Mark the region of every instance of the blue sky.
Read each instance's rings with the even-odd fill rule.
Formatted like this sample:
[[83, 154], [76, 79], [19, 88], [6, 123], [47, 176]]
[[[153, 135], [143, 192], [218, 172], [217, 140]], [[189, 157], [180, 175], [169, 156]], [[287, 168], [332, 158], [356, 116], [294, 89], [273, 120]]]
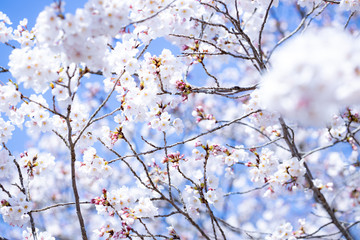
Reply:
[[[36, 20], [38, 13], [43, 10], [45, 6], [49, 5], [55, 1], [49, 0], [38, 0], [34, 1], [20, 0], [2, 0], [0, 10], [8, 15], [14, 24], [18, 24], [18, 22], [24, 18], [28, 18], [30, 26], [33, 26]], [[74, 1], [66, 1], [65, 8], [66, 12], [75, 12], [76, 8], [82, 7], [87, 0], [76, 0]]]

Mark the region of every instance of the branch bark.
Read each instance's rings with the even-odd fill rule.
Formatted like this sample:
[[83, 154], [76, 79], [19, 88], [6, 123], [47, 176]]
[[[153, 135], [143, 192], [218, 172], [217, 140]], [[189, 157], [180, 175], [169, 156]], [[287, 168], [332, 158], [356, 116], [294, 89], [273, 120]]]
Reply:
[[[305, 178], [309, 185], [309, 187], [313, 192], [315, 201], [321, 205], [331, 218], [332, 222], [339, 230], [344, 237], [348, 240], [353, 240], [353, 238], [348, 230], [340, 222], [335, 215], [334, 211], [331, 208], [325, 197], [318, 188], [314, 185], [313, 181], [313, 177], [309, 167], [308, 166], [304, 161], [304, 166], [306, 170], [305, 177]], [[300, 154], [299, 153], [294, 141], [293, 137], [291, 137], [288, 129], [289, 129], [284, 120], [280, 116], [279, 120], [282, 128], [285, 141], [290, 149], [293, 157], [295, 157], [300, 161], [302, 158]]]
[[68, 129], [68, 143], [70, 152], [71, 160], [71, 177], [73, 193], [74, 193], [76, 211], [78, 218], [78, 219], [80, 226], [82, 237], [83, 240], [87, 240], [88, 238], [87, 237], [84, 220], [82, 216], [79, 197], [76, 180], [76, 172], [75, 167], [76, 157], [75, 148], [75, 144], [72, 139], [72, 129], [70, 119], [71, 105], [69, 105], [68, 108], [68, 112], [66, 117], [66, 121]]

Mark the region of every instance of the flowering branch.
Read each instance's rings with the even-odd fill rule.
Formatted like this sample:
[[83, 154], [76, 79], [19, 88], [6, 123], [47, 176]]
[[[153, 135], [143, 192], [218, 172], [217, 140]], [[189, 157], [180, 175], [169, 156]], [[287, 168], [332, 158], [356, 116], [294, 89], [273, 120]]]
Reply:
[[[344, 237], [348, 240], [352, 240], [353, 238], [349, 232], [339, 221], [335, 215], [334, 211], [331, 208], [323, 194], [321, 193], [319, 188], [318, 188], [314, 185], [313, 180], [314, 180], [309, 168], [305, 162], [304, 161], [304, 165], [306, 169], [306, 173], [305, 176], [310, 189], [314, 192], [314, 197], [316, 201], [320, 204], [321, 204], [332, 220], [332, 223], [337, 227]], [[282, 118], [279, 119], [283, 132], [285, 141], [290, 149], [292, 153], [292, 155], [298, 159], [300, 161], [302, 158], [298, 151], [293, 138], [292, 139], [289, 133], [289, 127], [287, 126]]]

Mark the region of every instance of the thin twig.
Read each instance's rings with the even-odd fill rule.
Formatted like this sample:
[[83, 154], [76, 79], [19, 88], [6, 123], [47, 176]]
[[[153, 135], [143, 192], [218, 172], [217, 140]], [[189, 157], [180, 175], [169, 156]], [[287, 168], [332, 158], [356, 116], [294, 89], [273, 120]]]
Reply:
[[146, 18], [136, 21], [132, 22], [125, 26], [125, 28], [126, 28], [132, 25], [141, 23], [149, 20], [155, 17], [161, 13], [162, 12], [169, 8], [175, 1], [176, 1], [178, 0], [173, 0], [173, 1], [163, 8], [154, 14]]
[[269, 185], [269, 183], [264, 184], [263, 186], [251, 189], [246, 191], [240, 192], [231, 192], [224, 194], [224, 197], [227, 197], [233, 195], [240, 195], [249, 193], [255, 191], [262, 189]]
[[0, 189], [7, 194], [10, 199], [12, 196], [9, 191], [6, 190], [0, 182]]
[[9, 70], [1, 66], [0, 67], [0, 73], [9, 72]]
[[278, 137], [280, 138], [277, 138], [268, 142], [264, 143], [264, 144], [251, 147], [239, 147], [231, 146], [227, 144], [227, 146], [228, 146], [234, 149], [239, 149], [248, 150], [253, 149], [262, 148], [266, 146], [271, 145], [271, 144], [276, 142], [284, 138], [282, 137]]
[[263, 56], [262, 51], [262, 41], [261, 43], [264, 27], [265, 29], [265, 25], [267, 21], [269, 14], [269, 12], [272, 6], [274, 0], [271, 0], [265, 14], [264, 19], [261, 26], [259, 33], [258, 42], [258, 53], [259, 51], [260, 60], [262, 61]]
[[[77, 204], [75, 202], [71, 202], [69, 203], [60, 203], [56, 204], [46, 207], [39, 209], [32, 210], [29, 212], [34, 213], [41, 212], [54, 208], [68, 206]], [[78, 203], [80, 204], [91, 204], [91, 202], [85, 201], [81, 202]]]
[[217, 78], [208, 71], [204, 63], [202, 62], [204, 61], [200, 61], [200, 63], [208, 76], [214, 79], [215, 83], [216, 83], [217, 87], [220, 87], [220, 85]]
[[349, 17], [344, 27], [344, 31], [346, 29], [349, 24], [351, 19], [355, 14], [355, 12], [352, 12]]
[[275, 49], [279, 46], [284, 42], [290, 38], [294, 35], [300, 30], [301, 30], [305, 23], [307, 19], [315, 10], [316, 9], [312, 9], [301, 21], [300, 23], [295, 30], [294, 30], [288, 35], [280, 40], [272, 49], [269, 53], [269, 54], [265, 63], [268, 63]]
[[[90, 117], [87, 122], [83, 128], [79, 133], [77, 137], [74, 142], [75, 145], [79, 140], [86, 129], [94, 122], [96, 122], [92, 120], [95, 118], [95, 117], [105, 105], [108, 101], [112, 95], [115, 90], [118, 83], [125, 72], [124, 70], [119, 77], [116, 80], [113, 86], [113, 87], [105, 99], [100, 105], [94, 112]], [[102, 119], [101, 117], [99, 120]], [[106, 114], [105, 116], [107, 116]]]
[[[228, 122], [228, 123], [221, 125], [210, 130], [206, 132], [201, 133], [193, 137], [187, 139], [183, 141], [178, 142], [167, 146], [168, 149], [180, 145], [190, 142], [197, 139], [201, 137], [209, 134], [214, 132], [231, 125], [238, 122], [247, 117], [255, 113], [260, 112], [260, 110], [256, 110], [248, 113], [241, 117]], [[116, 161], [125, 159], [126, 158], [144, 155], [147, 155], [163, 149], [165, 148], [163, 147], [158, 147], [158, 148], [144, 152], [140, 153], [138, 153], [135, 155], [127, 155], [120, 158], [114, 159], [108, 162], [111, 163], [116, 162]]]

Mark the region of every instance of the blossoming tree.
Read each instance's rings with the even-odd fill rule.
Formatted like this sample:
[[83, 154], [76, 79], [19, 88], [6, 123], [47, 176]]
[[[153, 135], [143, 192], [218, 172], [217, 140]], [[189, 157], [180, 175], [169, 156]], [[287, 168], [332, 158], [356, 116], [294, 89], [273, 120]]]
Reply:
[[[35, 26], [31, 29], [25, 19], [15, 26], [5, 13], [0, 13], [0, 43], [12, 49], [7, 66], [1, 66], [0, 105], [0, 193], [3, 237], [11, 239], [319, 239], [359, 239], [360, 207], [360, 164], [358, 156], [360, 121], [360, 77], [359, 0], [135, 0], [131, 1], [109, 0], [90, 0], [73, 14], [66, 13], [64, 1], [58, 0], [38, 14]], [[19, 138], [27, 139], [24, 146], [14, 146], [11, 142]]]

